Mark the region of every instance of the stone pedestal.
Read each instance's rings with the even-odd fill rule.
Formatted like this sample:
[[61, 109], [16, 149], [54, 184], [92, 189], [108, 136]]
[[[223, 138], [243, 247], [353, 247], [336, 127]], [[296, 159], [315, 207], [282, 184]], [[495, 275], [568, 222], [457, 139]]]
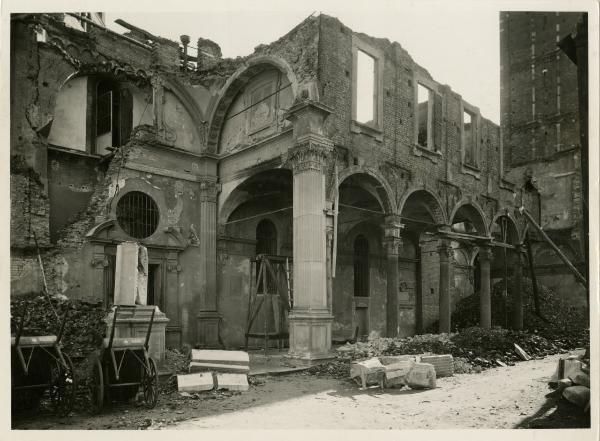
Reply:
[[290, 332], [289, 338], [290, 344], [290, 348], [288, 356], [303, 364], [309, 365], [319, 361], [333, 358], [334, 356], [331, 351], [331, 327], [333, 316], [326, 312], [319, 314], [314, 311], [305, 310], [303, 311], [294, 310], [289, 314]]
[[[165, 332], [166, 326], [169, 320], [156, 306], [135, 305], [120, 307], [117, 315], [114, 338], [145, 338], [147, 333], [148, 327], [153, 310], [156, 308], [149, 343], [149, 355], [158, 363], [165, 360]], [[104, 319], [107, 326], [106, 337], [110, 337], [114, 314], [114, 310]]]

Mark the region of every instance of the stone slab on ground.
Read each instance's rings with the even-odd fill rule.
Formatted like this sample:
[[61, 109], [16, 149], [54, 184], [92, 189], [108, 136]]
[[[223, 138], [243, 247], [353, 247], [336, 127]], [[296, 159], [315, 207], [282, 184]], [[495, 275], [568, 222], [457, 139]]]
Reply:
[[248, 374], [250, 369], [248, 365], [232, 365], [211, 363], [197, 362], [192, 361], [189, 366], [189, 373], [211, 371], [229, 373], [235, 373]]
[[198, 362], [219, 364], [228, 365], [243, 365], [248, 366], [250, 362], [248, 353], [243, 351], [213, 350], [202, 350], [192, 349], [191, 358], [191, 362]]
[[226, 389], [232, 391], [247, 391], [249, 387], [247, 376], [246, 374], [217, 373], [216, 376], [217, 389]]
[[432, 364], [424, 363], [415, 363], [412, 368], [409, 372], [406, 377], [406, 381], [408, 385], [412, 389], [425, 389], [432, 388], [432, 389], [436, 387], [436, 376], [435, 369]]
[[213, 374], [209, 372], [203, 373], [197, 373], [181, 375], [177, 375], [177, 379], [178, 389], [179, 392], [196, 392], [209, 391], [213, 389], [215, 385], [214, 381]]
[[423, 363], [427, 363], [433, 365], [437, 378], [453, 376], [454, 372], [454, 363], [452, 355], [448, 354], [443, 355], [422, 355], [419, 360]]
[[590, 388], [590, 377], [586, 374], [584, 372], [580, 372], [570, 378], [575, 385], [581, 385]]

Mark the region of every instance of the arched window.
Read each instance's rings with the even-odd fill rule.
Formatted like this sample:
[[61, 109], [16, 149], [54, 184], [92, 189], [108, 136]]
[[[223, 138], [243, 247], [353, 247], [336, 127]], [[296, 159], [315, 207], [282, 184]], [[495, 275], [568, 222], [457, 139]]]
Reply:
[[277, 231], [273, 222], [267, 219], [263, 219], [258, 224], [256, 230], [256, 254], [264, 254], [273, 255], [277, 254]]
[[354, 296], [369, 296], [369, 246], [368, 241], [364, 235], [358, 235], [354, 242]]

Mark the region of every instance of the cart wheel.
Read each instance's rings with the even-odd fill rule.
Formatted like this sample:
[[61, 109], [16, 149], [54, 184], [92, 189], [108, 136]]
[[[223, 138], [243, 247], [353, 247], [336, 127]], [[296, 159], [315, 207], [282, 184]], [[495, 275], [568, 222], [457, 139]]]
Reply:
[[90, 409], [93, 414], [96, 414], [100, 412], [103, 406], [104, 400], [104, 378], [102, 366], [99, 359], [97, 358], [93, 361], [92, 369], [92, 373], [91, 377], [89, 381], [89, 396], [91, 405]]
[[57, 360], [53, 374], [52, 383], [53, 384], [50, 392], [51, 396], [51, 401], [55, 411], [61, 416], [65, 416], [69, 414], [73, 408], [77, 385], [72, 362], [68, 355], [62, 354], [65, 361], [65, 365], [62, 365], [59, 360]]
[[153, 359], [149, 357], [149, 362], [147, 367], [143, 369], [142, 376], [142, 384], [144, 396], [145, 403], [148, 408], [153, 408], [156, 406], [158, 399], [158, 376], [157, 372], [156, 365]]

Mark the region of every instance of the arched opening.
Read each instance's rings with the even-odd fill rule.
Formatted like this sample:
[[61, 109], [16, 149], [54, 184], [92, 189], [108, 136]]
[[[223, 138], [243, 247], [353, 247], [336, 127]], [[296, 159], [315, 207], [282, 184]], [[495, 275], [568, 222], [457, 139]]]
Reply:
[[363, 234], [357, 236], [354, 242], [354, 297], [368, 297], [370, 288], [369, 279], [369, 246], [368, 241]]
[[474, 205], [466, 203], [459, 206], [455, 211], [450, 222], [452, 231], [458, 233], [476, 236], [481, 236], [485, 237], [488, 235], [485, 221], [482, 212]]
[[385, 215], [390, 212], [392, 205], [385, 185], [368, 173], [356, 173], [344, 178], [339, 186], [339, 212], [337, 222], [337, 240], [335, 278], [332, 279], [332, 311], [334, 316], [333, 331], [334, 340], [344, 341], [352, 337], [358, 328], [360, 335], [367, 335], [373, 330], [385, 336], [386, 330], [386, 285], [385, 258], [382, 245]]
[[400, 335], [405, 336], [423, 332], [436, 318], [427, 317], [424, 312], [426, 303], [438, 303], [438, 297], [439, 283], [436, 278], [422, 276], [424, 268], [439, 272], [438, 247], [439, 243], [435, 235], [439, 227], [445, 224], [445, 214], [437, 198], [427, 190], [416, 190], [409, 194], [405, 199], [401, 207], [401, 221], [404, 226], [402, 233], [402, 248], [398, 259], [399, 269], [398, 275], [400, 288], [399, 299], [399, 318], [398, 322]]
[[256, 228], [256, 254], [262, 254], [273, 255], [277, 254], [277, 231], [273, 222], [268, 219], [262, 219], [258, 224]]
[[[221, 263], [218, 285], [220, 306], [223, 316], [222, 339], [227, 347], [239, 347], [245, 345], [245, 335], [249, 321], [248, 310], [256, 314], [250, 330], [251, 334], [261, 332], [266, 328], [273, 335], [287, 330], [287, 301], [283, 302], [278, 297], [280, 290], [293, 286], [293, 217], [293, 181], [291, 171], [286, 169], [270, 169], [252, 175], [236, 186], [222, 203], [219, 216], [221, 229], [218, 245]], [[263, 273], [259, 276], [261, 262], [257, 255], [268, 255], [274, 275], [263, 266]], [[262, 346], [264, 340], [252, 336], [249, 342], [250, 346]], [[270, 346], [276, 343], [274, 339], [269, 341]], [[260, 300], [259, 294], [265, 298]], [[265, 292], [270, 296], [263, 296]]]

